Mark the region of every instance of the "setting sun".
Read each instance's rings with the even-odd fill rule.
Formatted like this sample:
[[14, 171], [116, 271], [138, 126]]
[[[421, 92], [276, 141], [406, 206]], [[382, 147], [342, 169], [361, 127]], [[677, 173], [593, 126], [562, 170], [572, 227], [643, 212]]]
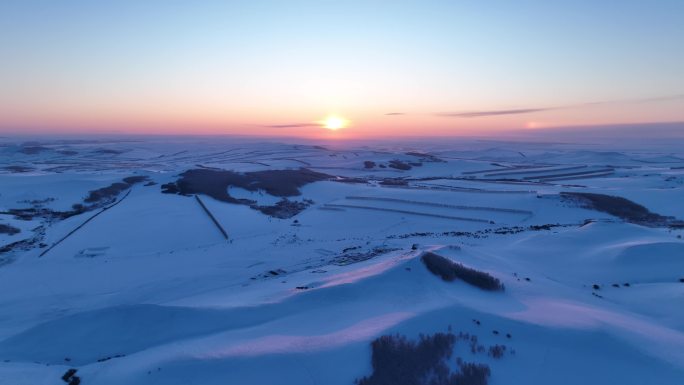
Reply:
[[335, 131], [348, 126], [348, 122], [347, 120], [340, 117], [339, 116], [331, 115], [326, 118], [321, 122], [324, 128]]

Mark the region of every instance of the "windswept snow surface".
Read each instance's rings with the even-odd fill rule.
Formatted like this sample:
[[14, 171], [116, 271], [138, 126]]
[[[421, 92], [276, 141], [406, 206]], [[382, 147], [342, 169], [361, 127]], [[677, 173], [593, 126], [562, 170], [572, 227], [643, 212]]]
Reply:
[[[678, 220], [684, 219], [684, 143], [644, 146], [470, 141], [460, 140], [413, 143], [292, 143], [223, 138], [151, 138], [24, 141], [5, 137], [0, 144], [0, 224], [20, 230], [0, 234], [0, 384], [64, 384], [60, 376], [73, 367], [82, 384], [348, 384], [371, 373], [371, 342], [379, 336], [398, 333], [411, 338], [449, 330], [475, 335], [483, 346], [505, 345], [509, 353], [499, 359], [457, 343], [453, 357], [490, 366], [490, 384], [683, 384], [684, 378], [684, 230]], [[226, 240], [196, 199], [168, 191], [184, 171], [201, 168], [246, 172], [308, 169], [330, 177], [299, 187], [301, 195], [275, 196], [251, 186], [228, 186], [226, 193], [243, 204], [228, 203], [203, 195], [201, 199], [230, 239]], [[668, 225], [628, 222], [561, 197], [561, 192], [583, 192], [623, 197], [671, 220]], [[501, 280], [504, 292], [488, 292], [461, 281], [447, 282], [429, 272], [419, 257], [429, 251]], [[134, 175], [149, 178], [79, 212], [76, 208], [92, 192]], [[285, 201], [297, 207], [288, 219], [276, 218], [263, 209]]]

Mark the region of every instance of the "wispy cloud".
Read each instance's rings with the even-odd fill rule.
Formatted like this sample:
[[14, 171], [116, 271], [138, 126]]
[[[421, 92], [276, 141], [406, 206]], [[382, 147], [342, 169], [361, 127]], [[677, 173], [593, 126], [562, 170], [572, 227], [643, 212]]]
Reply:
[[615, 100], [606, 101], [590, 102], [569, 106], [567, 107], [577, 107], [597, 105], [614, 104], [622, 104], [643, 103], [664, 102], [669, 101], [684, 100], [684, 94], [678, 94], [676, 95], [670, 95], [654, 97], [644, 98], [631, 99]]
[[400, 112], [391, 112], [384, 114], [387, 116], [401, 116], [406, 115], [406, 113]]
[[526, 114], [555, 110], [587, 107], [605, 105], [647, 103], [664, 102], [669, 101], [684, 100], [684, 94], [678, 94], [676, 95], [671, 95], [645, 98], [589, 102], [551, 107], [539, 107], [511, 109], [493, 110], [488, 110], [461, 112], [442, 112], [433, 114], [436, 116], [462, 118], [472, 118], [496, 116]]
[[319, 126], [319, 124], [313, 123], [294, 123], [290, 124], [267, 125], [263, 127], [272, 128], [293, 128], [312, 127]]
[[445, 117], [472, 118], [493, 116], [510, 115], [525, 114], [550, 110], [556, 109], [558, 108], [525, 108], [521, 109], [493, 110], [476, 111], [466, 112], [448, 112], [438, 113], [434, 115]]
[[684, 100], [684, 94], [677, 94], [679, 95], [674, 95], [658, 97], [650, 98], [646, 99], [642, 99], [643, 102], [656, 102], [663, 101], [680, 100]]

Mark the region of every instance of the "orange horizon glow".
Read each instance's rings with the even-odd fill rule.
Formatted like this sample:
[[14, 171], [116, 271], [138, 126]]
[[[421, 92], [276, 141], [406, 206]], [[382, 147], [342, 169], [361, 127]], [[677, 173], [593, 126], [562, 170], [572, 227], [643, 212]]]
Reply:
[[[384, 138], [426, 136], [492, 136], [507, 130], [541, 130], [572, 126], [592, 126], [654, 122], [684, 122], [684, 52], [671, 48], [681, 46], [683, 2], [621, 4], [621, 13], [605, 3], [583, 1], [521, 8], [510, 2], [388, 2], [391, 6], [360, 0], [290, 4], [282, 1], [173, 3], [156, 0], [144, 1], [91, 2], [79, 1], [45, 3], [38, 7], [30, 1], [0, 2], [0, 26], [3, 61], [0, 76], [0, 133], [93, 133], [288, 136], [311, 138]], [[581, 24], [557, 22], [564, 15], [583, 15]], [[641, 22], [646, 11], [652, 24]]]
[[282, 136], [309, 138], [331, 138], [336, 139], [453, 136], [492, 136], [508, 130], [542, 130], [557, 127], [627, 124], [684, 121], [682, 99], [674, 98], [655, 103], [633, 102], [616, 102], [541, 108], [529, 113], [496, 115], [496, 111], [516, 109], [503, 103], [492, 109], [481, 102], [463, 102], [454, 114], [476, 111], [495, 110], [489, 115], [473, 117], [446, 116], [438, 111], [454, 110], [448, 103], [418, 104], [408, 109], [377, 102], [365, 105], [348, 101], [313, 103], [309, 100], [303, 100], [299, 103], [284, 95], [282, 104], [272, 100], [271, 105], [259, 105], [246, 101], [229, 107], [207, 95], [189, 95], [181, 94], [166, 99], [150, 96], [155, 103], [140, 98], [118, 102], [106, 98], [87, 104], [44, 93], [43, 98], [20, 106], [12, 100], [0, 104], [0, 133], [29, 134], [53, 133], [104, 134], [181, 135], [187, 134], [216, 135]]
[[[619, 124], [640, 124], [684, 121], [670, 110], [668, 114], [662, 114], [663, 108], [655, 108], [648, 114], [631, 112], [615, 107], [623, 113], [615, 114], [608, 108], [583, 110], [581, 114], [571, 111], [548, 111], [527, 115], [495, 116], [473, 119], [449, 118], [427, 113], [408, 113], [400, 115], [388, 115], [365, 110], [356, 114], [347, 112], [343, 115], [319, 113], [277, 113], [278, 119], [262, 117], [267, 113], [247, 112], [232, 114], [210, 111], [194, 111], [185, 109], [185, 113], [129, 113], [119, 112], [115, 113], [67, 114], [38, 114], [31, 116], [4, 116], [0, 123], [0, 132], [16, 134], [90, 134], [182, 135], [186, 134], [207, 135], [230, 135], [275, 136], [334, 139], [453, 136], [492, 136], [504, 131], [520, 129], [531, 130], [545, 130], [557, 127], [614, 125]], [[327, 116], [322, 120], [310, 119], [316, 116]], [[661, 119], [667, 115], [670, 119]], [[296, 122], [314, 122], [298, 124]]]

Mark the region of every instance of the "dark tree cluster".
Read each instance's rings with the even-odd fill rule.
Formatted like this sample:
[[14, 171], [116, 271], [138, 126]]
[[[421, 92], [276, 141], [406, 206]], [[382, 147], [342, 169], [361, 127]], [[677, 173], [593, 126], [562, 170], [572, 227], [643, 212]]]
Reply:
[[78, 385], [82, 382], [81, 381], [80, 377], [75, 375], [77, 371], [77, 369], [68, 369], [61, 378], [61, 379], [69, 385]]
[[409, 170], [413, 167], [412, 166], [402, 161], [398, 160], [393, 160], [388, 163], [388, 167], [400, 170]]
[[300, 195], [299, 188], [310, 183], [331, 178], [329, 175], [302, 168], [295, 170], [270, 170], [242, 173], [226, 170], [204, 169], [193, 169], [180, 174], [181, 178], [177, 182], [161, 185], [164, 193], [178, 193], [182, 195], [204, 194], [218, 200], [230, 203], [244, 203], [228, 194], [228, 187], [232, 186], [242, 188], [252, 192], [262, 190], [273, 196], [288, 197]]
[[684, 228], [684, 221], [678, 220], [674, 217], [664, 216], [651, 212], [645, 207], [627, 199], [622, 197], [594, 193], [572, 192], [562, 192], [561, 195], [564, 199], [579, 202], [583, 207], [607, 213], [628, 222], [650, 227], [661, 227]]
[[505, 354], [507, 347], [504, 345], [498, 345], [498, 344], [489, 347], [488, 354], [490, 356], [493, 358], [498, 359], [502, 358]]
[[469, 284], [484, 290], [493, 291], [504, 291], [504, 285], [496, 278], [487, 273], [470, 268], [434, 253], [428, 252], [423, 255], [421, 259], [430, 272], [446, 281], [452, 281], [460, 279]]
[[488, 365], [463, 362], [460, 358], [456, 362], [459, 370], [453, 373], [448, 361], [451, 357], [457, 337], [451, 333], [437, 333], [431, 336], [421, 335], [417, 341], [412, 341], [401, 335], [394, 335], [382, 336], [371, 343], [373, 373], [356, 381], [358, 385], [486, 385], [491, 374]]
[[122, 182], [117, 182], [102, 188], [90, 191], [88, 195], [84, 200], [87, 203], [95, 203], [114, 198], [134, 185], [148, 180], [147, 176], [131, 176], [123, 179]]

